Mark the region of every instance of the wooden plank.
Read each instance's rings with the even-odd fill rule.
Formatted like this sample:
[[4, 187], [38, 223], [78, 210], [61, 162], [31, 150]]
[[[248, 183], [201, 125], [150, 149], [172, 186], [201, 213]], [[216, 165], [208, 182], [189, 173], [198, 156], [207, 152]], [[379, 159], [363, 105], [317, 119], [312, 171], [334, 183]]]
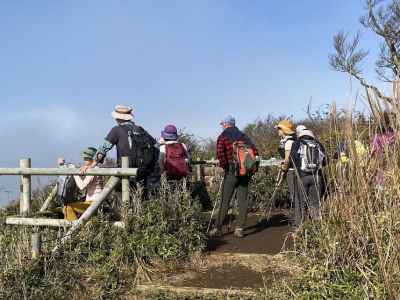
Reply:
[[221, 295], [232, 296], [239, 296], [256, 297], [257, 295], [256, 291], [241, 289], [216, 289], [210, 288], [188, 287], [183, 287], [167, 286], [152, 284], [142, 284], [136, 286], [136, 290], [143, 293], [153, 294], [156, 292], [168, 292], [183, 295], [211, 296]]
[[49, 206], [51, 202], [57, 195], [58, 187], [58, 182], [53, 188], [45, 201], [40, 210], [40, 212], [42, 212], [46, 211]]
[[198, 181], [198, 182], [202, 181], [202, 167], [199, 163], [197, 166], [196, 164], [196, 181]]
[[[282, 161], [281, 159], [271, 158], [267, 160], [263, 159], [260, 160], [260, 167], [264, 167], [281, 166], [279, 165], [283, 162]], [[204, 160], [200, 161], [192, 161], [191, 164], [194, 165], [204, 165], [202, 164], [208, 165], [212, 165], [216, 166], [220, 163], [219, 162], [218, 160]]]
[[[80, 169], [76, 168], [0, 168], [0, 175], [39, 175], [50, 176], [71, 175], [80, 175]], [[131, 168], [121, 169], [123, 168], [94, 168], [88, 170], [84, 175], [103, 176], [136, 176], [137, 172], [137, 169]]]
[[120, 178], [112, 176], [114, 177], [111, 177], [101, 193], [99, 194], [97, 198], [90, 206], [80, 217], [77, 222], [75, 222], [69, 230], [61, 240], [61, 243], [54, 248], [52, 252], [55, 254], [63, 247], [64, 243], [71, 239], [71, 238], [92, 216], [97, 210], [102, 203], [112, 191], [115, 187], [120, 181]]
[[73, 225], [75, 221], [70, 221], [63, 219], [56, 219], [38, 218], [34, 218], [12, 217], [7, 217], [6, 220], [6, 224], [9, 225], [15, 225], [36, 226], [57, 227], [68, 227]]
[[[20, 200], [20, 214], [23, 216], [27, 216], [30, 214], [31, 210], [31, 179], [30, 175], [25, 174], [21, 176], [22, 188], [22, 194]], [[20, 167], [23, 168], [30, 168], [31, 166], [31, 161], [28, 157], [28, 159], [21, 159], [20, 162]]]
[[[63, 219], [57, 219], [37, 218], [33, 218], [13, 217], [7, 217], [6, 220], [6, 224], [9, 225], [35, 226], [48, 227], [71, 227], [75, 223], [78, 221], [70, 221]], [[125, 228], [125, 226], [124, 222], [120, 221], [113, 223], [113, 226], [121, 228]]]
[[[128, 204], [130, 200], [130, 190], [129, 177], [125, 177], [123, 178], [122, 179], [122, 205], [124, 206], [128, 205]], [[123, 169], [129, 168], [129, 157], [122, 157], [121, 160], [121, 164]]]
[[32, 255], [32, 259], [37, 259], [40, 257], [41, 253], [42, 244], [41, 233], [38, 231], [37, 231], [32, 234], [31, 239]]

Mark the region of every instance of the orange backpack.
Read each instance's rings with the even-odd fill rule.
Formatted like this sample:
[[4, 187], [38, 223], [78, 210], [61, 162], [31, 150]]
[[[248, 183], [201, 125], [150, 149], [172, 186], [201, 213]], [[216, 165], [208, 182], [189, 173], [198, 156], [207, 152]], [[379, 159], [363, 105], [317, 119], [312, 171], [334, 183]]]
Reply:
[[255, 174], [257, 170], [257, 162], [255, 152], [253, 148], [248, 146], [244, 141], [238, 141], [233, 142], [233, 159], [236, 165], [237, 176], [243, 176]]

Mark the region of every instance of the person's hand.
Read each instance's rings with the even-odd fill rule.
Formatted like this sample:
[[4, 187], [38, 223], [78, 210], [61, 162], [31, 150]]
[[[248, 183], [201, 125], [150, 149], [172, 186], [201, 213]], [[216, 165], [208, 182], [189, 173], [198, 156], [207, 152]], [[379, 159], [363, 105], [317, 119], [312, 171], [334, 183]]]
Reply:
[[91, 166], [84, 166], [80, 167], [80, 174], [83, 174], [81, 175], [85, 174], [90, 167]]
[[282, 176], [279, 180], [279, 181], [276, 182], [275, 187], [275, 188], [279, 188], [283, 183], [283, 178]]
[[276, 188], [277, 188], [281, 186], [283, 182], [284, 178], [283, 174], [284, 174], [282, 170], [280, 170], [276, 179], [275, 189]]
[[83, 166], [80, 168], [80, 174], [85, 174], [89, 169], [94, 167], [96, 166], [96, 162], [93, 162], [91, 165]]

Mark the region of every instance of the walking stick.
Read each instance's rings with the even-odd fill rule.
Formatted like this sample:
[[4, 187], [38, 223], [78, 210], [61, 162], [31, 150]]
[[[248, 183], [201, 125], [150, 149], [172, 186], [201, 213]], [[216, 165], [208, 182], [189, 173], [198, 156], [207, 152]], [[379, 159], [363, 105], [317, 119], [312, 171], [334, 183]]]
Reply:
[[216, 207], [220, 200], [219, 201], [220, 197], [221, 191], [222, 190], [223, 180], [221, 180], [219, 188], [217, 195], [217, 200], [215, 202], [211, 215], [209, 223], [207, 229], [206, 233], [208, 233], [210, 229], [213, 217]]
[[[277, 184], [268, 202], [270, 205], [269, 210], [267, 215], [268, 217], [269, 218], [271, 211], [276, 199], [277, 194], [278, 196], [278, 191], [279, 191], [282, 185], [282, 182], [281, 177], [283, 176], [282, 172], [283, 174], [282, 170], [280, 170], [277, 177]], [[266, 209], [265, 208], [264, 213], [266, 213]]]

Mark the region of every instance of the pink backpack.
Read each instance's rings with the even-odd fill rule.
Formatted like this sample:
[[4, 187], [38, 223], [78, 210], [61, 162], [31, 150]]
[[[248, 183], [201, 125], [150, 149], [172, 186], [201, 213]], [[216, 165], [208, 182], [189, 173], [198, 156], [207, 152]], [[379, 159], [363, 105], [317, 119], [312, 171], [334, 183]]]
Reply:
[[181, 143], [166, 144], [166, 150], [164, 166], [165, 171], [168, 179], [175, 180], [179, 180], [185, 177], [189, 174], [189, 167], [187, 162], [188, 156], [187, 151]]

